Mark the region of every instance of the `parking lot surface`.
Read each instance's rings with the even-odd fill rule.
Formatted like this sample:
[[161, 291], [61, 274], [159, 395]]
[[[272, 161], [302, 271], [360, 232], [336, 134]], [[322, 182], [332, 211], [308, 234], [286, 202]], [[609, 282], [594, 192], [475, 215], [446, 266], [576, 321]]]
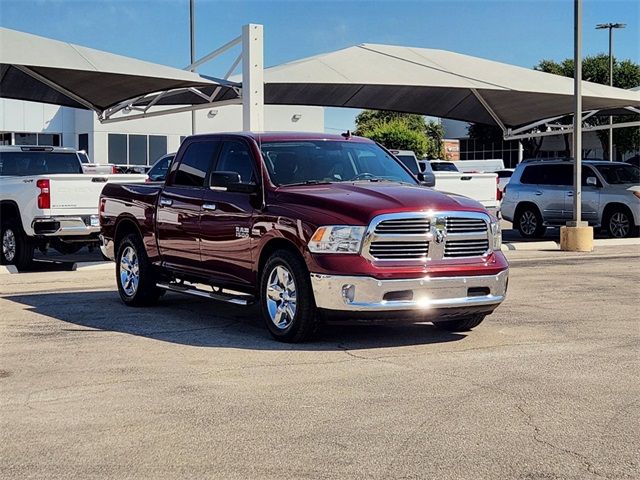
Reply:
[[640, 324], [640, 247], [602, 248], [591, 254], [552, 252], [507, 252], [512, 263], [508, 300], [476, 330], [467, 334], [443, 333], [428, 325], [326, 327], [316, 342], [288, 346], [272, 341], [258, 318], [258, 312], [168, 293], [156, 308], [130, 309], [119, 302], [112, 270], [46, 271], [2, 276], [0, 283], [0, 474], [4, 478], [317, 478], [542, 479], [639, 478], [640, 410]]

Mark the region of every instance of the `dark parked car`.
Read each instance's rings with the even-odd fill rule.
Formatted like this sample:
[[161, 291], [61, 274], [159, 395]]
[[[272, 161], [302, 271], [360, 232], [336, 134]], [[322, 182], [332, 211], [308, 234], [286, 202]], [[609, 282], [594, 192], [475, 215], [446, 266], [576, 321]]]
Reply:
[[174, 158], [175, 153], [171, 153], [163, 156], [158, 159], [150, 169], [147, 174], [147, 183], [164, 182], [170, 165]]

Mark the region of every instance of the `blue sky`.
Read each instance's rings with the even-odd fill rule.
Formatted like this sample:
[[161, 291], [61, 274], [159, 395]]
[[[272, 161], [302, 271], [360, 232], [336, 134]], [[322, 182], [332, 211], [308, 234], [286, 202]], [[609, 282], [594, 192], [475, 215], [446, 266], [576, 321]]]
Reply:
[[[532, 68], [542, 58], [560, 60], [573, 55], [573, 0], [533, 0], [489, 1], [485, 0], [359, 1], [300, 0], [292, 1], [196, 0], [197, 30], [197, 54], [203, 55], [238, 35], [243, 24], [252, 22], [265, 24], [265, 62], [268, 66], [365, 42], [394, 44], [443, 49]], [[181, 68], [189, 64], [188, 0], [0, 0], [0, 25], [10, 28]], [[607, 51], [607, 33], [593, 28], [596, 23], [613, 22], [627, 23], [627, 29], [615, 31], [615, 53], [617, 57], [640, 61], [640, 0], [584, 0], [584, 55]], [[327, 109], [325, 126], [329, 129], [352, 128], [355, 111], [346, 109]], [[202, 69], [203, 73], [222, 76], [234, 57], [228, 56]]]

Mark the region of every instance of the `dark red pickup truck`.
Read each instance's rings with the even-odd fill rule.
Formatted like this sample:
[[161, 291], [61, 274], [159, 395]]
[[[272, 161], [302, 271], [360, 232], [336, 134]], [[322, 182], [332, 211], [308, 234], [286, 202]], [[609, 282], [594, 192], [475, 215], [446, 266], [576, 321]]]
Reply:
[[309, 339], [323, 319], [374, 319], [428, 321], [448, 330], [468, 330], [476, 326], [505, 299], [509, 265], [500, 250], [500, 224], [478, 203], [462, 196], [446, 195], [425, 187], [389, 152], [368, 139], [345, 135], [290, 133], [230, 133], [192, 136], [183, 142], [169, 170], [164, 185], [108, 184], [102, 193], [100, 204], [102, 252], [116, 261], [117, 284], [121, 298], [128, 305], [149, 305], [168, 290], [203, 296], [243, 305], [258, 301], [268, 329], [277, 340], [293, 342]]

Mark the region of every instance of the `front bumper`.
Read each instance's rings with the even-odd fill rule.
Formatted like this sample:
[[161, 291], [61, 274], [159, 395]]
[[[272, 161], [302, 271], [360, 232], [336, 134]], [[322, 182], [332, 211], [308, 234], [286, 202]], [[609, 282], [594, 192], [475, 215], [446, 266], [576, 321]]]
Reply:
[[98, 215], [87, 215], [85, 216], [64, 216], [42, 217], [34, 219], [31, 226], [35, 235], [48, 236], [86, 236], [97, 235], [100, 230], [100, 226], [98, 222]]
[[497, 307], [505, 298], [508, 279], [508, 269], [494, 275], [450, 277], [427, 277], [412, 279], [379, 280], [371, 277], [316, 274], [312, 273], [311, 278], [317, 308], [336, 311], [365, 312], [416, 311], [427, 313], [431, 310], [438, 312], [448, 309], [462, 309], [469, 307], [471, 312], [476, 307]]

